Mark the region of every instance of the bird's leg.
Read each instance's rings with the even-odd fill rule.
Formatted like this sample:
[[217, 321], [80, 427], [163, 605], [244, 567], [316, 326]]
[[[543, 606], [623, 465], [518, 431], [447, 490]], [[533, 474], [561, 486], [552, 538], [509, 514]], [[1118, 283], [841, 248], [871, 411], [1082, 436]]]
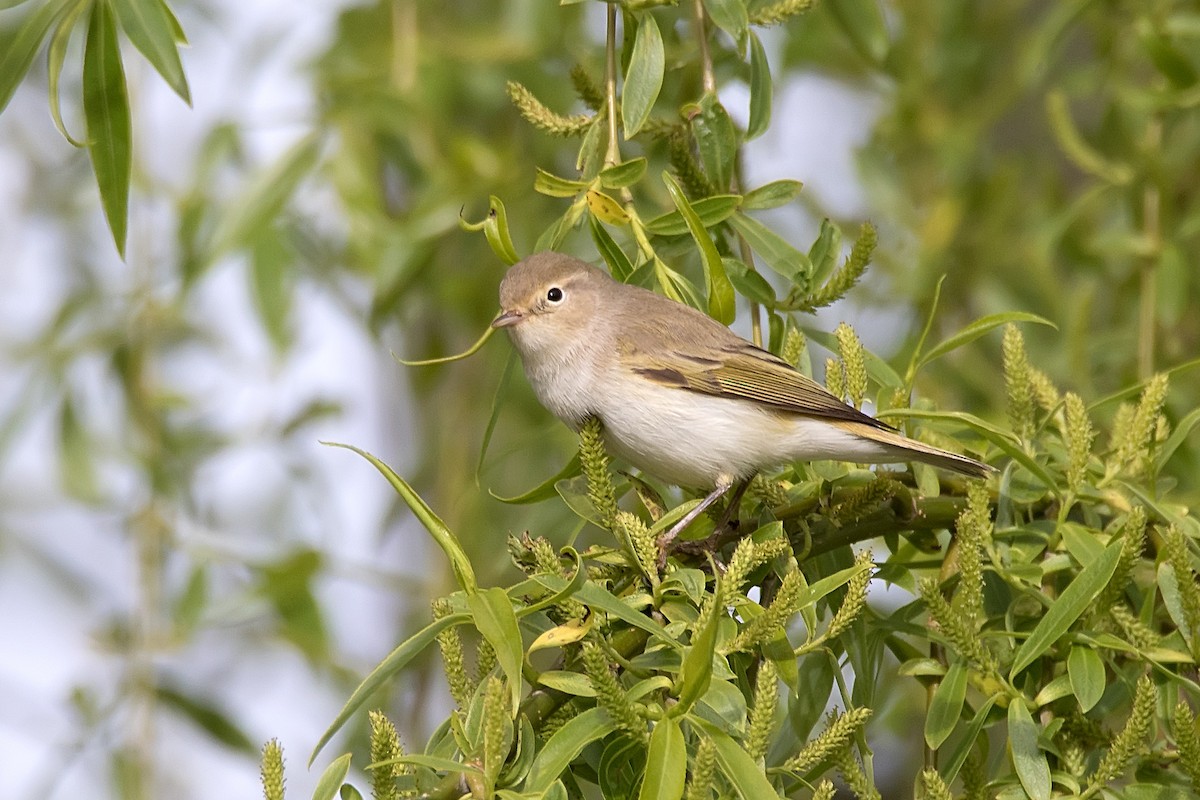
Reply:
[[700, 554], [714, 552], [719, 549], [722, 545], [733, 538], [737, 538], [737, 519], [740, 503], [750, 484], [749, 478], [737, 484], [725, 510], [711, 535], [702, 540], [681, 542], [677, 549], [686, 552]]
[[710, 506], [727, 492], [733, 485], [733, 479], [724, 477], [717, 481], [716, 487], [705, 498], [658, 538], [659, 562], [660, 569], [665, 566], [666, 558], [674, 541], [683, 530]]

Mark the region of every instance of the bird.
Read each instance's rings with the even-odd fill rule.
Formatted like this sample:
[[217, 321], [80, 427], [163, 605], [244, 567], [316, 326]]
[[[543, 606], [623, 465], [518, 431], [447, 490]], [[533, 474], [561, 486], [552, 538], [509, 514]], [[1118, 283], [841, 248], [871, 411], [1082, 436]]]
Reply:
[[537, 399], [546, 409], [577, 432], [593, 415], [600, 421], [606, 449], [641, 470], [670, 484], [709, 493], [658, 540], [662, 552], [697, 516], [736, 485], [732, 507], [754, 474], [797, 461], [834, 460], [861, 463], [920, 462], [980, 479], [995, 471], [980, 461], [917, 441], [846, 403], [782, 359], [748, 341], [708, 315], [652, 291], [615, 280], [607, 272], [575, 257], [544, 250], [510, 266], [499, 286], [500, 312], [491, 327], [506, 329]]

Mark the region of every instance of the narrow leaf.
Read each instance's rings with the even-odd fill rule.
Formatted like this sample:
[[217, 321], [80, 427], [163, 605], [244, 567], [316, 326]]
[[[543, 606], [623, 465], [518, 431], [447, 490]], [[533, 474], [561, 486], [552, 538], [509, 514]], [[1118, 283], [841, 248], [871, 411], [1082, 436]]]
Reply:
[[812, 266], [807, 256], [760, 222], [742, 213], [736, 213], [729, 218], [729, 222], [736, 231], [743, 236], [752, 249], [759, 255], [772, 270], [803, 287], [807, 287], [812, 271]]
[[608, 266], [613, 277], [621, 282], [627, 282], [633, 271], [633, 265], [628, 257], [609, 233], [602, 223], [594, 216], [589, 215], [589, 225], [593, 239], [598, 251]]
[[716, 636], [721, 617], [715, 605], [710, 608], [701, 628], [694, 635], [690, 646], [685, 652], [679, 677], [678, 704], [672, 707], [668, 713], [674, 716], [687, 712], [696, 701], [706, 693], [711, 682], [716, 641]]
[[1026, 312], [1013, 311], [988, 315], [974, 321], [936, 345], [919, 360], [918, 368], [982, 336], [990, 330], [1011, 322], [1029, 322], [1048, 326], [1057, 329], [1054, 323], [1038, 315]]
[[629, 139], [639, 132], [647, 120], [662, 87], [665, 64], [664, 46], [660, 31], [652, 13], [638, 14], [638, 26], [621, 97], [621, 115], [625, 139]]
[[467, 600], [476, 627], [493, 648], [510, 690], [511, 706], [514, 714], [520, 701], [522, 682], [523, 645], [516, 615], [509, 597], [501, 587], [494, 587], [467, 594]]
[[1068, 659], [1068, 674], [1072, 691], [1079, 702], [1081, 711], [1085, 713], [1091, 710], [1102, 697], [1106, 688], [1104, 663], [1097, 651], [1089, 646], [1076, 645], [1072, 647]]
[[557, 495], [556, 485], [561, 481], [574, 477], [581, 473], [581, 465], [579, 455], [577, 451], [570, 461], [555, 475], [533, 488], [519, 495], [508, 497], [502, 497], [489, 489], [489, 494], [496, 499], [506, 504], [521, 505], [536, 503], [549, 499]]
[[534, 188], [538, 193], [553, 197], [573, 197], [588, 188], [588, 182], [563, 178], [537, 167], [535, 177]]
[[84, 56], [83, 79], [83, 100], [91, 159], [106, 218], [119, 254], [124, 257], [126, 238], [131, 165], [132, 130], [125, 79], [112, 13], [107, 3], [101, 2], [93, 5]]
[[974, 747], [975, 743], [988, 720], [991, 711], [1000, 695], [993, 695], [986, 700], [969, 723], [961, 740], [957, 743], [948, 760], [942, 776], [947, 784], [952, 783]]
[[79, 148], [87, 147], [87, 142], [76, 140], [68, 131], [62, 117], [59, 87], [69, 41], [79, 19], [90, 6], [88, 2], [81, 1], [76, 3], [60, 21], [51, 40], [47, 55], [48, 71], [48, 90], [51, 116], [61, 135], [72, 145]]
[[1009, 741], [1013, 763], [1021, 784], [1031, 800], [1049, 800], [1051, 793], [1051, 778], [1049, 766], [1045, 755], [1038, 747], [1039, 730], [1022, 698], [1014, 698], [1009, 706], [1008, 715]]
[[741, 49], [749, 24], [745, 0], [703, 0], [704, 7], [712, 21], [722, 30], [729, 34]]
[[[661, 625], [635, 610], [618, 597], [594, 582], [586, 582], [573, 596], [591, 608], [600, 610], [629, 624], [639, 628], [657, 637], [677, 650], [683, 649], [681, 644], [669, 635]], [[562, 591], [569, 583], [565, 578], [549, 575], [537, 575], [535, 580], [552, 591]]]
[[348, 774], [352, 757], [350, 753], [345, 753], [329, 765], [320, 777], [312, 795], [313, 800], [332, 800], [336, 797]]
[[665, 717], [656, 724], [651, 735], [647, 754], [645, 772], [638, 798], [642, 800], [679, 800], [683, 794], [686, 776], [687, 754], [686, 743], [679, 723], [674, 717]]
[[1085, 566], [1049, 608], [1017, 652], [1010, 673], [1013, 678], [1048, 650], [1088, 608], [1113, 576], [1120, 558], [1123, 541], [1115, 538], [1096, 560]]
[[647, 168], [647, 158], [639, 157], [601, 170], [599, 177], [602, 185], [606, 188], [622, 188], [630, 186], [640, 180], [645, 175]]
[[935, 690], [929, 707], [925, 722], [924, 738], [929, 748], [935, 750], [943, 744], [953, 731], [959, 720], [966, 694], [968, 670], [964, 662], [956, 659], [950, 666], [945, 676]]
[[52, 0], [33, 11], [15, 31], [4, 31], [0, 38], [0, 113], [5, 108], [28, 71], [46, 35], [70, 3], [78, 0]]
[[471, 619], [467, 613], [454, 613], [436, 620], [398, 646], [359, 684], [329, 727], [318, 741], [308, 761], [310, 767], [322, 749], [345, 723], [384, 683], [390, 679], [434, 641], [439, 633], [454, 625], [463, 624]]
[[215, 225], [210, 247], [210, 257], [215, 258], [232, 250], [247, 246], [265, 228], [271, 224], [294, 194], [301, 181], [309, 175], [317, 163], [320, 152], [320, 142], [316, 137], [306, 136], [281, 157], [276, 163], [252, 179], [242, 194], [226, 205]]
[[701, 253], [708, 295], [708, 313], [716, 320], [727, 325], [733, 321], [736, 313], [734, 290], [725, 271], [719, 251], [700, 219], [691, 206], [681, 186], [668, 172], [664, 172], [663, 178], [677, 208], [687, 225]]
[[767, 778], [761, 767], [747, 753], [745, 748], [712, 723], [692, 715], [688, 715], [689, 724], [711, 740], [715, 748], [718, 765], [742, 800], [765, 800], [779, 797], [778, 793]]
[[592, 216], [603, 222], [613, 225], [628, 225], [630, 217], [618, 201], [605, 193], [594, 190], [588, 190], [585, 195], [588, 208]]
[[169, 14], [160, 0], [112, 0], [117, 20], [129, 39], [145, 57], [180, 98], [191, 106], [190, 92], [177, 47], [175, 29], [177, 22]]
[[736, 129], [725, 108], [714, 95], [706, 95], [699, 104], [684, 108], [684, 113], [690, 116], [692, 129], [703, 166], [711, 184], [719, 191], [725, 192], [730, 186], [737, 154], [738, 141]]
[[327, 445], [353, 451], [367, 460], [386, 478], [448, 557], [460, 588], [470, 594], [477, 591], [477, 582], [470, 562], [453, 533], [438, 516], [412, 488], [385, 463], [373, 455], [354, 446], [333, 442], [322, 442]]
[[[729, 218], [739, 207], [743, 199], [740, 195], [725, 194], [707, 197], [691, 203], [692, 209], [700, 219], [705, 228], [710, 228]], [[688, 233], [689, 229], [680, 211], [673, 211], [645, 222], [643, 226], [647, 232], [657, 235], [674, 236]]]
[[[768, 60], [763, 46], [759, 38], [753, 31], [749, 33], [750, 50], [750, 89], [749, 118], [746, 133], [746, 140], [753, 140], [765, 132], [769, 125], [771, 116], [773, 87]], [[744, 7], [739, 0], [738, 5]]]
[[537, 795], [547, 791], [588, 744], [603, 738], [615, 730], [615, 725], [606, 712], [599, 708], [592, 708], [572, 718], [554, 733], [538, 753], [525, 780], [524, 791]]
[[787, 204], [796, 198], [802, 190], [803, 186], [802, 182], [790, 179], [780, 179], [764, 185], [747, 193], [743, 198], [742, 207], [746, 210], [775, 208]]

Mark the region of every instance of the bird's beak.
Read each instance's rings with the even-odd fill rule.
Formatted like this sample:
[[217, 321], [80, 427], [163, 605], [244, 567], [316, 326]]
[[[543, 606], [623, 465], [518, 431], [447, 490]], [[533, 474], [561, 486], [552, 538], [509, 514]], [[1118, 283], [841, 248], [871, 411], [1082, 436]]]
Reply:
[[491, 328], [499, 328], [513, 326], [520, 322], [525, 316], [519, 311], [513, 310], [504, 311], [492, 321]]

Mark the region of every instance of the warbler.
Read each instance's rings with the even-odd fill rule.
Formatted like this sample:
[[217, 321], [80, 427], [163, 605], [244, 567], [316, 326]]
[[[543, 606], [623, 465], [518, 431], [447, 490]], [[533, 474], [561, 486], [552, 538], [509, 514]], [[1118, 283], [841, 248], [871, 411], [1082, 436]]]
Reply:
[[499, 287], [500, 312], [491, 325], [507, 330], [538, 400], [555, 416], [577, 431], [591, 415], [599, 419], [608, 451], [644, 471], [676, 486], [711, 491], [659, 541], [665, 547], [700, 513], [736, 485], [743, 487], [756, 473], [791, 462], [823, 459], [863, 463], [917, 461], [976, 477], [986, 476], [994, 469], [976, 460], [908, 438], [897, 430], [847, 404], [773, 354], [750, 343], [704, 313], [643, 288], [615, 281], [608, 273], [574, 257], [550, 251], [535, 254], [510, 267]]

